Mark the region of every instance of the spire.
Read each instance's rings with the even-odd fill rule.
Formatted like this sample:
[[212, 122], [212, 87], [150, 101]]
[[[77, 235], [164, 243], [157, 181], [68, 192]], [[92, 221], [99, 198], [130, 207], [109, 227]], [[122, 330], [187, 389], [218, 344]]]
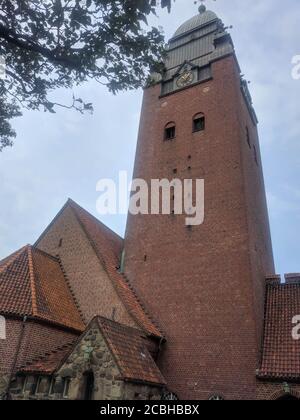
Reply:
[[202, 2], [205, 0], [201, 0], [201, 5], [199, 6], [199, 10], [198, 8], [200, 14], [202, 14], [206, 12], [206, 7], [204, 3]]
[[[201, 4], [198, 9], [200, 14], [204, 14], [206, 11], [207, 10], [205, 4], [204, 5], [205, 0], [197, 0], [193, 3], [196, 4], [199, 2], [201, 2]], [[215, 1], [217, 0], [213, 0]]]

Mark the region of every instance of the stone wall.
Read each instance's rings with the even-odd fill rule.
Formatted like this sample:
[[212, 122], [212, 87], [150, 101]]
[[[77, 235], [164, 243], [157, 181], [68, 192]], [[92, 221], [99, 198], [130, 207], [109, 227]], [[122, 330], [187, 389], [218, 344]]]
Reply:
[[[31, 376], [27, 379], [27, 383], [23, 393], [16, 399], [61, 400], [80, 400], [85, 399], [86, 389], [86, 378], [85, 374], [92, 373], [94, 377], [94, 386], [91, 400], [128, 400], [141, 399], [145, 400], [154, 399], [160, 399], [160, 389], [155, 387], [124, 382], [121, 378], [120, 371], [95, 321], [80, 340], [61, 368], [57, 371], [55, 383], [52, 388], [52, 392], [50, 392], [49, 380], [43, 379], [37, 391], [32, 396], [35, 378]], [[66, 381], [69, 381], [68, 393], [64, 394]], [[22, 386], [20, 381], [19, 389]]]
[[0, 378], [0, 400], [3, 399], [4, 396], [6, 392], [7, 388], [8, 380], [8, 376], [4, 375], [1, 375]]

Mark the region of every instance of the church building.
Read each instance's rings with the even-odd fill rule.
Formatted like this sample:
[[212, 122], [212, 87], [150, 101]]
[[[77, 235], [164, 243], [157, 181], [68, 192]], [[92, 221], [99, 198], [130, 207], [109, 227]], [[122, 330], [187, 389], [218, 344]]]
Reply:
[[219, 17], [201, 4], [198, 14], [179, 27], [170, 41], [162, 73], [152, 74], [144, 93], [135, 163], [134, 177], [150, 183], [152, 179], [203, 179], [205, 184], [205, 218], [201, 225], [186, 225], [184, 216], [173, 211], [168, 215], [129, 214], [124, 240], [70, 198], [33, 246], [28, 245], [0, 262], [0, 317], [5, 320], [5, 339], [0, 339], [0, 399], [85, 400], [263, 400], [300, 399], [300, 340], [293, 334], [296, 316], [300, 317], [300, 274], [287, 274], [283, 280], [275, 272], [257, 125], [258, 121], [246, 80], [242, 76], [230, 34]]

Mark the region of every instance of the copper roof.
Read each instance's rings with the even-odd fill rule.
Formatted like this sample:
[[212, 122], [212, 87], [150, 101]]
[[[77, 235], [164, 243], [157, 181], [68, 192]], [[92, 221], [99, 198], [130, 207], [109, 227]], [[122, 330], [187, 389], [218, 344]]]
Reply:
[[289, 278], [287, 283], [281, 284], [279, 279], [274, 279], [267, 283], [266, 298], [265, 321], [263, 349], [261, 368], [258, 375], [260, 378], [281, 379], [300, 379], [300, 340], [295, 340], [292, 333], [295, 326], [293, 323], [293, 318], [300, 315], [300, 276], [298, 276], [298, 280], [294, 278]]
[[152, 320], [139, 300], [135, 291], [127, 278], [119, 272], [119, 268], [121, 256], [123, 249], [123, 239], [104, 225], [97, 219], [73, 201], [69, 199], [68, 203], [74, 212], [77, 219], [82, 227], [95, 251], [101, 263], [105, 269], [114, 286], [117, 293], [130, 314], [141, 328], [150, 334], [162, 338], [162, 334]]
[[42, 320], [78, 331], [83, 331], [85, 328], [61, 268], [59, 261], [55, 258], [29, 245], [0, 262], [0, 312], [8, 315], [27, 316]]
[[181, 25], [176, 31], [173, 37], [174, 38], [190, 32], [206, 25], [217, 20], [219, 18], [218, 17], [213, 11], [207, 10], [202, 13], [199, 13], [188, 20]]

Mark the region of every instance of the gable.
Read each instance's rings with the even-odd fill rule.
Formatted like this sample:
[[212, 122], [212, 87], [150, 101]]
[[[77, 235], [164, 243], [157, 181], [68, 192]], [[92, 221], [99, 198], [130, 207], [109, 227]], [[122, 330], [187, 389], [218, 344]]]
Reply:
[[139, 327], [153, 335], [160, 337], [161, 333], [146, 313], [129, 282], [118, 270], [120, 262], [120, 256], [123, 245], [123, 240], [86, 211], [71, 200], [69, 201], [42, 235], [37, 242], [38, 247], [54, 255], [59, 255], [68, 278], [70, 286], [81, 310], [86, 324], [96, 315], [113, 319], [126, 325]]

